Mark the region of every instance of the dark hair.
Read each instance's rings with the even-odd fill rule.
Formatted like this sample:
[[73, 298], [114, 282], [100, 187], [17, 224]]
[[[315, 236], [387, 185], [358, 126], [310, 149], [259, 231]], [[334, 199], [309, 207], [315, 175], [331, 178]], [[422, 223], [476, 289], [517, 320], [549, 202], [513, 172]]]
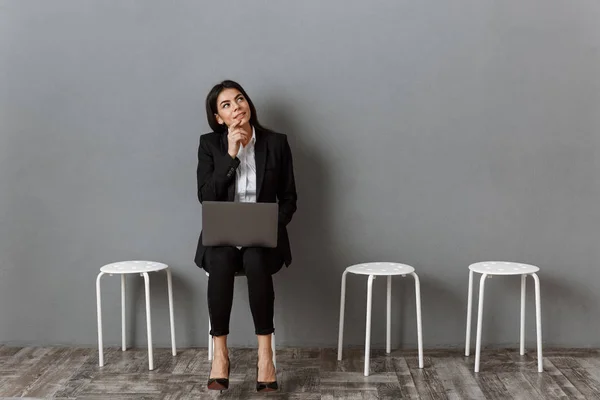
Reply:
[[215, 115], [218, 114], [217, 105], [217, 99], [220, 93], [225, 89], [236, 89], [240, 91], [248, 103], [251, 111], [250, 123], [253, 127], [265, 130], [269, 130], [261, 126], [259, 123], [255, 107], [251, 99], [241, 85], [234, 81], [230, 80], [225, 80], [214, 86], [209, 92], [206, 98], [206, 107], [207, 121], [209, 125], [214, 132], [222, 133], [227, 132], [227, 126], [219, 124], [216, 119]]

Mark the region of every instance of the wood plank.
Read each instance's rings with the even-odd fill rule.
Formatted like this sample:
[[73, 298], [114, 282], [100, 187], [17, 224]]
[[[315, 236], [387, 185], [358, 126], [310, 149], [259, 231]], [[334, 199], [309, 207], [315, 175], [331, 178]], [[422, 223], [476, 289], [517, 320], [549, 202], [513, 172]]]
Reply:
[[17, 364], [9, 362], [8, 365], [14, 368], [19, 368], [19, 375], [8, 381], [7, 387], [2, 389], [2, 395], [9, 397], [21, 397], [27, 390], [37, 379], [41, 375], [54, 365], [55, 360], [61, 357], [61, 354], [68, 350], [64, 349], [54, 348], [29, 348], [18, 352], [15, 356], [13, 361]]
[[571, 356], [560, 356], [556, 357], [552, 357], [551, 359], [554, 366], [560, 370], [576, 368], [579, 368], [580, 366], [575, 357]]
[[418, 368], [418, 361], [407, 358], [406, 360], [411, 372], [412, 377], [420, 397], [424, 399], [438, 399], [447, 400], [448, 398], [443, 385], [439, 378], [437, 372], [433, 366], [433, 363], [430, 357], [424, 357], [424, 365], [428, 367], [422, 369]]
[[433, 367], [436, 371], [440, 381], [444, 388], [448, 398], [457, 400], [466, 399], [480, 400], [485, 398], [484, 394], [471, 373], [467, 368], [466, 364], [456, 358], [440, 358], [432, 359]]
[[[528, 382], [544, 399], [564, 399], [569, 398], [559, 385], [554, 379], [553, 375], [547, 372], [547, 357], [544, 361], [544, 372], [540, 374], [537, 370], [537, 353], [532, 351], [527, 351], [525, 355], [520, 355], [517, 350], [507, 351], [509, 358], [519, 369], [523, 376]], [[564, 357], [568, 355], [581, 354], [576, 352], [563, 352], [557, 357]]]
[[569, 397], [562, 389], [554, 378], [554, 376], [546, 372], [540, 373], [536, 371], [521, 372], [525, 378], [540, 394], [542, 398], [550, 400], [553, 399], [571, 399], [574, 397]]
[[86, 349], [60, 349], [63, 350], [54, 355], [47, 355], [52, 358], [49, 362], [50, 368], [41, 373], [41, 375], [24, 390], [22, 394], [23, 396], [44, 398], [53, 397], [57, 391], [61, 390], [75, 373], [79, 370], [89, 357], [89, 351]]
[[597, 382], [600, 382], [600, 356], [593, 357], [589, 355], [579, 358], [578, 357], [578, 362], [583, 369], [588, 372], [591, 378]]
[[[85, 349], [88, 356], [87, 360], [82, 365], [58, 391], [54, 395], [58, 397], [76, 397], [92, 379], [96, 375], [102, 372], [102, 367], [99, 367], [98, 362], [98, 355], [96, 350]], [[105, 351], [105, 357], [112, 358], [110, 353], [119, 352], [119, 349], [113, 348]]]
[[21, 373], [26, 369], [34, 365], [45, 355], [51, 350], [51, 348], [31, 347], [24, 347], [17, 350], [14, 355], [2, 361], [0, 365], [0, 376], [16, 376], [15, 372], [18, 367], [21, 371]]
[[197, 375], [172, 374], [168, 381], [167, 385], [163, 386], [161, 394], [161, 399], [166, 400], [182, 400], [203, 398], [204, 390], [200, 390], [195, 386], [200, 386], [204, 383]]
[[77, 398], [104, 395], [111, 394], [109, 395], [127, 396], [137, 395], [141, 397], [149, 397], [156, 398], [160, 397], [164, 386], [168, 381], [169, 377], [166, 375], [157, 375], [150, 372], [145, 373], [104, 373], [93, 378], [89, 384], [88, 383]]
[[522, 373], [518, 372], [508, 373], [504, 372], [496, 374], [514, 400], [531, 400], [536, 399], [541, 400], [545, 400], [539, 393], [525, 378]]
[[[237, 397], [236, 400], [242, 398], [246, 400], [263, 400], [267, 399], [269, 400], [273, 399], [284, 400], [321, 400], [321, 394], [319, 393], [316, 394], [312, 393], [287, 393], [280, 391], [276, 392], [264, 393], [259, 393], [254, 391], [243, 395], [243, 397]], [[217, 397], [220, 399], [223, 397]]]
[[[337, 360], [337, 349], [323, 349], [321, 360], [321, 367], [322, 371], [333, 371], [356, 372], [364, 371], [364, 350], [361, 348], [344, 348], [342, 355], [342, 361]], [[377, 372], [376, 369], [373, 369], [373, 365], [371, 365], [371, 371]]]
[[548, 374], [558, 386], [567, 396], [567, 398], [572, 399], [585, 399], [585, 397], [573, 384], [552, 362], [549, 357], [544, 357], [544, 373]]
[[[314, 360], [321, 361], [323, 349], [319, 348], [305, 348], [286, 347], [282, 348], [277, 348], [277, 361], [285, 362], [286, 363], [290, 361], [301, 360]], [[337, 351], [335, 354], [337, 355]]]
[[[398, 381], [394, 383], [385, 383], [377, 384], [377, 399], [388, 400], [395, 400], [403, 398], [411, 398], [409, 397], [403, 397], [402, 389]], [[417, 396], [412, 398], [419, 398]]]
[[353, 400], [363, 400], [367, 395], [362, 392], [358, 389], [353, 391], [335, 389], [323, 388], [321, 392], [321, 400], [338, 400], [342, 399]]
[[[503, 349], [498, 349], [494, 350], [490, 350], [482, 351], [480, 363], [480, 372], [507, 373], [514, 373], [532, 370], [537, 371], [537, 360], [529, 356], [520, 356], [517, 350]], [[474, 361], [475, 357], [474, 355], [468, 359], [469, 370], [474, 371]]]
[[[386, 393], [388, 384], [384, 383], [368, 382], [348, 382], [339, 384], [325, 383], [321, 385], [321, 394], [322, 398], [327, 398], [344, 399], [348, 398], [371, 399], [379, 399], [381, 392]], [[396, 389], [400, 390], [396, 382]]]
[[581, 368], [565, 369], [561, 370], [562, 373], [585, 398], [596, 398], [600, 399], [600, 383], [593, 379], [593, 377], [586, 371], [580, 367]]
[[580, 348], [562, 348], [560, 349], [544, 349], [544, 357], [553, 357], [551, 358], [560, 357], [575, 357], [573, 358], [587, 357], [600, 358], [600, 349]]
[[494, 372], [481, 372], [475, 375], [475, 379], [484, 394], [486, 399], [497, 400], [509, 399], [512, 397], [502, 382]]
[[393, 364], [399, 384], [401, 397], [399, 398], [418, 398], [418, 394], [416, 386], [412, 376], [408, 365], [403, 357], [393, 358]]
[[[161, 400], [160, 395], [152, 395], [144, 394], [140, 395], [134, 394], [110, 394], [110, 400]], [[102, 394], [88, 394], [90, 395], [85, 395], [77, 397], [77, 400], [107, 400], [107, 396]]]
[[[282, 368], [278, 368], [278, 382], [280, 382], [280, 386], [288, 393], [320, 393], [321, 382], [320, 375], [320, 367], [302, 367], [290, 368], [287, 366], [283, 371]], [[278, 366], [282, 365], [283, 361], [278, 361]]]
[[0, 360], [4, 357], [12, 357], [21, 350], [24, 348], [22, 347], [11, 347], [3, 345], [0, 345]]

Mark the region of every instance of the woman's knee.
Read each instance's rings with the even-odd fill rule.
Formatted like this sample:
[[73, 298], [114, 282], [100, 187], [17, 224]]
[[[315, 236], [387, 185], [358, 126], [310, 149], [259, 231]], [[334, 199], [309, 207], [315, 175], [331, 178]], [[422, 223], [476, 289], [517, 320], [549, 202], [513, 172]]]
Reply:
[[243, 265], [246, 275], [251, 274], [260, 274], [271, 275], [279, 270], [283, 262], [275, 249], [256, 247], [246, 248], [243, 254]]
[[234, 247], [211, 247], [206, 250], [205, 259], [205, 268], [209, 274], [219, 273], [228, 274], [235, 274], [241, 267], [241, 256], [238, 249]]
[[268, 270], [268, 262], [267, 252], [264, 248], [254, 247], [244, 249], [243, 258], [243, 267], [246, 275], [265, 274]]

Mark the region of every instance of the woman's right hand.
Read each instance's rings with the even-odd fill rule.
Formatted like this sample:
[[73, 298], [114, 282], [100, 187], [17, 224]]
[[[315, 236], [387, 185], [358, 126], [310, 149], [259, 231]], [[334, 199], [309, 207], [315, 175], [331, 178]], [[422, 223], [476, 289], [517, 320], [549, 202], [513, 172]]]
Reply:
[[233, 159], [237, 156], [241, 142], [245, 140], [247, 134], [240, 126], [242, 119], [237, 120], [229, 126], [227, 138], [228, 138], [228, 153]]

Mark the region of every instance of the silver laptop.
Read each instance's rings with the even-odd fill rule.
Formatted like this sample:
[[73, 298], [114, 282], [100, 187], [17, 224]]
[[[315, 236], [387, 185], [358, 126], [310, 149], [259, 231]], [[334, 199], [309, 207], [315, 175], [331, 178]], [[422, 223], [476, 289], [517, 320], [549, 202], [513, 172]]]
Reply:
[[204, 246], [231, 246], [276, 248], [277, 244], [278, 224], [278, 203], [254, 203], [203, 201], [202, 206], [202, 242]]

